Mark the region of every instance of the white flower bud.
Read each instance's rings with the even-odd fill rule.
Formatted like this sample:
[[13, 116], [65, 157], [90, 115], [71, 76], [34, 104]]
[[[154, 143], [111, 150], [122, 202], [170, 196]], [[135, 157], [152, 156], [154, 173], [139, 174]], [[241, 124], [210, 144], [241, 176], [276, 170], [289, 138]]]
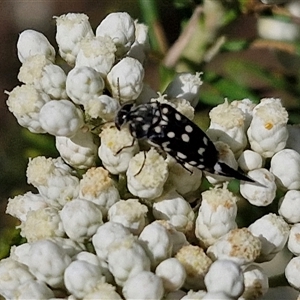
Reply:
[[21, 223], [20, 227], [21, 229], [21, 236], [26, 237], [27, 241], [31, 243], [35, 241], [57, 236], [64, 237], [65, 233], [62, 222], [57, 209], [52, 207], [48, 207], [44, 208], [41, 208], [37, 210], [28, 212], [27, 215], [26, 221]]
[[284, 218], [286, 222], [291, 223], [299, 223], [300, 221], [300, 191], [296, 190], [289, 190], [280, 201], [279, 204], [279, 209], [278, 211], [280, 215]]
[[13, 299], [48, 299], [56, 297], [54, 293], [44, 282], [40, 281], [32, 280], [28, 280], [22, 284], [17, 287], [13, 294]]
[[151, 262], [151, 266], [153, 269], [160, 263], [166, 259], [171, 257], [172, 249], [172, 241], [170, 237], [166, 228], [162, 225], [157, 222], [152, 222], [144, 228], [139, 237], [139, 240], [144, 248]]
[[28, 183], [31, 184], [38, 189], [39, 193], [45, 198], [45, 200], [49, 205], [60, 208], [68, 201], [78, 196], [79, 184], [79, 179], [71, 174], [72, 172], [70, 168], [65, 164], [63, 162], [61, 158], [53, 159], [40, 156], [29, 160], [29, 161], [26, 173]]
[[183, 286], [187, 289], [199, 290], [204, 288], [204, 277], [213, 261], [205, 254], [203, 249], [197, 246], [188, 245], [183, 247], [176, 253], [175, 257], [183, 266], [186, 272], [187, 277]]
[[146, 254], [145, 250], [135, 238], [131, 236], [127, 236], [121, 240], [115, 242], [110, 246], [108, 254], [108, 263], [110, 272], [112, 273], [115, 279], [116, 283], [120, 286], [124, 286], [125, 282], [130, 278], [138, 274], [143, 271], [150, 271], [150, 261]]
[[168, 177], [168, 171], [167, 164], [161, 155], [152, 147], [148, 152], [140, 152], [133, 157], [130, 161], [126, 174], [127, 178], [127, 186], [129, 190], [133, 195], [138, 197], [143, 198], [151, 199], [159, 197], [163, 191], [163, 187]]
[[88, 300], [103, 299], [122, 300], [121, 296], [116, 292], [116, 287], [110, 284], [106, 283], [100, 283], [102, 284], [97, 284], [97, 286], [93, 288], [93, 290], [84, 295], [83, 300]]
[[100, 225], [103, 224], [102, 218], [102, 214], [100, 208], [92, 202], [86, 200], [78, 199], [73, 199], [73, 200], [65, 204], [60, 212], [60, 216], [63, 224], [64, 229], [69, 238], [76, 241], [82, 242], [92, 237], [95, 233]]
[[162, 279], [153, 273], [149, 271], [143, 271], [128, 279], [123, 287], [122, 292], [126, 299], [138, 299], [142, 300], [151, 299], [162, 299], [164, 292], [163, 284]]
[[133, 235], [139, 235], [145, 226], [146, 222], [146, 215], [148, 210], [147, 206], [144, 205], [139, 202], [138, 199], [128, 199], [126, 200], [121, 200], [117, 202], [109, 208], [108, 213], [108, 219], [113, 222], [120, 223], [130, 230]]
[[300, 189], [300, 154], [294, 150], [290, 149], [285, 149], [280, 151], [273, 156], [271, 160], [270, 172], [271, 172], [275, 175], [277, 184], [283, 189], [286, 190], [296, 189]]
[[286, 148], [292, 149], [300, 153], [300, 124], [295, 124], [293, 125], [289, 124], [287, 125], [288, 133], [288, 139], [286, 144]]
[[210, 267], [204, 279], [207, 291], [210, 293], [222, 292], [232, 298], [236, 299], [243, 293], [244, 289], [244, 280], [242, 271], [238, 264], [230, 260], [224, 260], [220, 259], [215, 261]]
[[251, 150], [244, 150], [238, 159], [238, 163], [240, 168], [245, 172], [247, 172], [251, 170], [262, 168], [263, 164], [263, 160], [260, 154]]
[[101, 144], [98, 150], [98, 155], [101, 160], [103, 165], [110, 173], [115, 174], [124, 173], [128, 168], [129, 162], [134, 155], [139, 151], [139, 147], [137, 142], [132, 136], [127, 128], [123, 128], [120, 132], [115, 126], [104, 126], [104, 127], [100, 135], [101, 140]]
[[[203, 300], [203, 298], [207, 293], [207, 292], [203, 290], [199, 290], [196, 292], [192, 290], [189, 290], [185, 296], [179, 299], [184, 300], [193, 300], [191, 299], [199, 300]], [[219, 300], [219, 299], [221, 300], [222, 298], [216, 298]]]
[[82, 169], [86, 169], [95, 166], [97, 155], [97, 150], [98, 150], [97, 146], [94, 142], [94, 136], [92, 133], [79, 130], [75, 135], [70, 138], [62, 136], [56, 136], [55, 139], [56, 143], [55, 144], [58, 151], [63, 159], [71, 166], [75, 168]]
[[259, 257], [257, 258], [257, 262], [269, 261], [279, 252], [283, 249], [287, 241], [289, 233], [289, 225], [284, 221], [282, 217], [271, 213], [265, 215], [250, 225], [249, 228], [250, 232], [261, 241], [261, 249]]
[[102, 259], [106, 261], [108, 256], [109, 250], [111, 245], [116, 242], [116, 243], [131, 235], [130, 231], [121, 224], [112, 222], [107, 222], [103, 224], [103, 225], [98, 228], [96, 234], [93, 235], [92, 240], [93, 245], [98, 256]]
[[253, 109], [254, 109], [256, 105], [249, 99], [246, 98], [242, 100], [235, 100], [230, 103], [231, 106], [239, 108], [243, 112], [244, 116], [244, 126], [247, 130], [250, 125], [252, 119], [253, 113]]
[[63, 279], [65, 270], [67, 266], [71, 263], [71, 258], [66, 253], [61, 246], [51, 241], [47, 240], [43, 240], [35, 242], [31, 246], [30, 251], [30, 255], [28, 259], [28, 265], [29, 269], [34, 275], [37, 279], [43, 281], [51, 287], [56, 288], [60, 288], [64, 287], [64, 283]]
[[255, 236], [246, 228], [237, 228], [239, 229], [234, 229], [217, 240], [213, 245], [209, 247], [206, 254], [214, 260], [219, 259], [227, 259], [232, 260], [238, 264], [243, 265], [252, 262], [259, 256], [261, 249], [261, 242], [259, 238]]
[[153, 204], [153, 214], [156, 219], [165, 220], [169, 221], [177, 230], [187, 233], [191, 230], [193, 230], [194, 224], [195, 214], [190, 205], [183, 197], [173, 190], [171, 190], [155, 200]]
[[190, 73], [183, 73], [177, 74], [173, 80], [172, 81], [167, 87], [163, 94], [166, 94], [168, 98], [172, 99], [173, 98], [182, 98], [190, 102], [193, 107], [194, 107], [198, 104], [200, 91], [200, 87], [203, 83], [203, 82], [200, 77], [202, 73], [198, 72], [195, 75]]
[[100, 73], [90, 67], [84, 66], [74, 68], [68, 73], [66, 81], [66, 91], [68, 95], [75, 104], [82, 105], [86, 105], [91, 98], [97, 97], [103, 94], [103, 92], [105, 85]]
[[300, 232], [300, 223], [295, 223], [291, 228], [289, 233], [288, 244], [287, 244], [289, 251], [290, 251], [296, 256], [300, 256], [300, 238], [299, 240]]
[[155, 274], [161, 278], [163, 282], [163, 284], [165, 291], [175, 291], [181, 288], [186, 278], [186, 272], [184, 268], [180, 262], [176, 258], [172, 257], [167, 259], [163, 261], [156, 267]]
[[52, 100], [48, 102], [41, 108], [39, 116], [39, 121], [43, 129], [50, 134], [57, 136], [73, 137], [76, 133], [84, 124], [83, 114], [81, 110], [74, 105], [71, 101], [67, 100]]
[[137, 60], [133, 58], [129, 57], [125, 57], [116, 64], [110, 71], [107, 76], [108, 87], [114, 98], [121, 98], [123, 102], [135, 100], [138, 97], [142, 90], [143, 86], [144, 70], [142, 64]]
[[22, 222], [26, 221], [27, 216], [28, 212], [37, 210], [48, 206], [44, 198], [39, 194], [33, 194], [32, 192], [28, 192], [23, 195], [19, 195], [14, 197], [15, 198], [9, 198], [6, 210], [6, 214], [7, 213], [17, 218]]
[[227, 189], [227, 185], [224, 184], [222, 188], [215, 187], [215, 188], [202, 192], [202, 201], [199, 209], [198, 216], [196, 220], [196, 224], [195, 235], [199, 240], [201, 245], [202, 245], [206, 248], [213, 244], [216, 240], [233, 229], [237, 227], [235, 220], [237, 212], [237, 202], [239, 199], [232, 193]]
[[81, 40], [85, 38], [94, 36], [91, 26], [86, 15], [81, 13], [68, 13], [55, 18], [56, 20], [56, 39], [59, 49], [59, 54], [69, 65], [73, 66], [74, 64], [80, 48], [80, 44]]
[[212, 141], [220, 141], [226, 143], [237, 157], [238, 157], [247, 145], [247, 138], [245, 132], [244, 120], [245, 120], [244, 114], [240, 108], [230, 105], [226, 99], [224, 103], [217, 106], [212, 109], [209, 114], [211, 120], [209, 128], [206, 132]]
[[300, 289], [300, 256], [299, 256], [292, 258], [285, 268], [285, 276], [290, 285], [299, 291]]
[[30, 273], [26, 265], [23, 264], [16, 261], [11, 258], [5, 258], [0, 261], [0, 295], [8, 299], [14, 299], [13, 293], [18, 287], [24, 283], [28, 282], [30, 280], [35, 280], [34, 275]]
[[57, 65], [53, 64], [43, 55], [35, 55], [26, 59], [21, 67], [18, 75], [18, 79], [22, 82], [26, 84], [33, 84], [36, 89], [41, 90], [47, 94], [53, 99], [62, 99], [67, 97], [65, 87], [66, 79], [66, 75], [62, 68]]
[[101, 74], [101, 76], [105, 77], [111, 69], [115, 61], [115, 54], [116, 48], [111, 38], [107, 36], [102, 37], [93, 37], [87, 38], [81, 41], [80, 45], [80, 49], [77, 56], [76, 61], [76, 67], [88, 66], [94, 69]]
[[145, 62], [146, 56], [150, 48], [150, 44], [148, 34], [148, 26], [142, 23], [138, 23], [137, 20], [134, 21], [135, 25], [135, 40], [134, 42], [131, 46], [126, 56], [128, 56], [137, 59], [142, 64]]
[[116, 56], [120, 57], [123, 56], [130, 48], [133, 43], [135, 39], [135, 26], [134, 21], [128, 13], [124, 12], [118, 12], [114, 13], [110, 13], [106, 18], [101, 21], [96, 30], [96, 37], [102, 36], [101, 37], [109, 36], [113, 41], [117, 48]]
[[22, 63], [28, 58], [32, 56], [41, 54], [43, 55], [52, 62], [54, 62], [55, 58], [55, 51], [54, 47], [50, 44], [47, 38], [41, 33], [37, 31], [28, 29], [29, 30], [24, 30], [19, 36], [18, 42], [17, 43], [18, 57], [21, 63]]
[[242, 181], [240, 185], [240, 192], [242, 196], [246, 199], [252, 204], [258, 206], [266, 206], [272, 203], [275, 198], [277, 188], [274, 175], [264, 168], [256, 169], [248, 172], [248, 176], [260, 184], [254, 184], [246, 181]]
[[101, 167], [96, 168], [94, 167], [87, 170], [83, 177], [80, 181], [79, 188], [79, 192], [80, 198], [91, 201], [96, 204], [100, 206], [102, 213], [104, 218], [106, 218], [108, 209], [113, 205], [120, 200], [119, 190], [116, 188], [113, 180], [109, 177], [109, 173]]
[[76, 260], [69, 264], [69, 265], [66, 269], [64, 275], [64, 281], [65, 285], [69, 292], [73, 294], [77, 298], [83, 298], [87, 293], [92, 292], [95, 287], [100, 283], [104, 283], [106, 278], [102, 275], [101, 268], [86, 261]]
[[188, 170], [180, 164], [175, 161], [171, 156], [167, 156], [167, 161], [169, 161], [169, 174], [167, 182], [167, 184], [170, 184], [179, 194], [184, 195], [197, 190], [200, 187], [201, 183], [202, 175], [202, 171], [196, 167], [192, 167]]
[[271, 157], [277, 152], [281, 150], [285, 147], [288, 136], [287, 126], [288, 116], [286, 109], [282, 107], [280, 99], [270, 98], [266, 98], [261, 100], [260, 104], [255, 107], [253, 111], [253, 117], [249, 128], [247, 132], [249, 141], [251, 146], [251, 149], [260, 154], [264, 157]]
[[244, 299], [257, 299], [263, 295], [268, 291], [269, 285], [269, 281], [268, 277], [262, 268], [255, 264], [249, 264], [251, 265], [244, 266], [242, 267], [243, 271], [245, 289], [242, 295], [239, 299], [243, 300]]
[[28, 264], [28, 258], [30, 255], [30, 251], [31, 243], [30, 245], [27, 241], [26, 243], [16, 246], [12, 246], [10, 250], [10, 258], [12, 258], [14, 260], [27, 266]]
[[85, 113], [88, 115], [92, 118], [101, 118], [106, 121], [113, 121], [120, 107], [120, 106], [119, 102], [115, 99], [107, 95], [102, 95], [91, 99], [84, 105]]
[[15, 87], [11, 92], [7, 92], [9, 96], [6, 103], [7, 103], [9, 111], [13, 113], [17, 120], [20, 125], [24, 127], [29, 129], [32, 133], [43, 133], [47, 132], [43, 129], [39, 119], [40, 115], [41, 108], [52, 99], [46, 93], [36, 90], [32, 85], [24, 85]]

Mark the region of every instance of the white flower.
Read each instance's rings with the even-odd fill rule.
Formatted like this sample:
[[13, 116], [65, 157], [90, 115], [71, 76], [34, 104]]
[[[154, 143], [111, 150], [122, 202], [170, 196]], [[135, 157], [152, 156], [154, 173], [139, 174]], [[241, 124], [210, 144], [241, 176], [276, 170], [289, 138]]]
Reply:
[[209, 128], [206, 132], [212, 141], [221, 141], [227, 144], [235, 155], [239, 156], [246, 146], [247, 144], [247, 138], [245, 132], [245, 128], [244, 121], [245, 119], [244, 114], [240, 108], [230, 105], [226, 99], [225, 102], [215, 107], [210, 111], [209, 115], [211, 120]]
[[220, 237], [227, 233], [231, 230], [237, 227], [235, 220], [237, 212], [237, 205], [238, 197], [231, 192], [227, 189], [227, 185], [223, 184], [223, 188], [215, 188], [202, 192], [202, 201], [199, 209], [198, 216], [196, 220], [196, 224], [195, 235], [199, 240], [201, 245], [202, 245], [206, 248], [211, 245]]
[[287, 241], [289, 233], [289, 225], [284, 221], [282, 217], [271, 213], [265, 215], [250, 225], [249, 228], [250, 232], [261, 241], [261, 249], [259, 257], [257, 258], [257, 262], [269, 261], [279, 252], [283, 249]]
[[108, 219], [113, 222], [120, 223], [124, 225], [124, 227], [128, 228], [134, 235], [139, 235], [145, 226], [146, 222], [146, 214], [148, 210], [147, 206], [144, 205], [139, 202], [138, 199], [128, 199], [126, 200], [121, 200], [117, 202], [109, 208], [108, 213]]
[[278, 211], [280, 215], [284, 218], [286, 222], [291, 223], [299, 223], [300, 221], [300, 191], [296, 190], [289, 190], [280, 201], [279, 204], [279, 209]]
[[62, 136], [55, 136], [55, 143], [56, 147], [59, 152], [61, 157], [71, 166], [75, 168], [82, 169], [86, 169], [96, 165], [96, 161], [98, 148], [94, 141], [94, 134], [80, 130], [75, 133], [75, 135], [70, 138]]
[[285, 276], [287, 280], [291, 286], [298, 290], [300, 290], [300, 256], [298, 256], [293, 258], [292, 258], [285, 268]]
[[28, 258], [30, 255], [30, 251], [31, 243], [30, 245], [27, 241], [26, 243], [16, 246], [12, 246], [10, 250], [10, 258], [11, 258], [16, 261], [25, 265], [28, 265]]
[[294, 150], [290, 149], [285, 149], [280, 151], [273, 156], [271, 160], [270, 172], [271, 172], [275, 175], [277, 184], [283, 189], [288, 190], [295, 189], [300, 189], [300, 154]]
[[175, 191], [172, 190], [162, 195], [159, 199], [158, 197], [153, 204], [153, 214], [156, 219], [165, 220], [169, 221], [176, 229], [185, 233], [186, 233], [193, 229], [194, 224], [195, 214], [190, 205], [186, 200]]
[[56, 20], [56, 39], [59, 49], [59, 54], [69, 65], [73, 66], [74, 64], [80, 48], [80, 42], [83, 38], [90, 37], [94, 36], [91, 26], [86, 15], [81, 13], [68, 13], [55, 18]]
[[197, 246], [190, 245], [186, 245], [181, 248], [174, 257], [181, 263], [185, 269], [187, 277], [183, 286], [187, 289], [199, 290], [204, 288], [204, 277], [213, 261], [205, 254], [203, 249]]
[[101, 74], [101, 76], [105, 77], [111, 69], [115, 61], [115, 56], [116, 48], [114, 44], [112, 39], [108, 36], [102, 37], [90, 37], [82, 40], [80, 44], [80, 49], [77, 56], [76, 61], [76, 67], [88, 66], [94, 69]]
[[100, 206], [102, 213], [104, 218], [106, 218], [108, 209], [114, 204], [120, 200], [119, 192], [115, 186], [114, 181], [109, 177], [109, 173], [101, 167], [96, 168], [94, 167], [87, 170], [83, 177], [80, 181], [79, 188], [79, 192], [80, 198], [90, 201]]
[[105, 282], [105, 278], [102, 274], [100, 267], [90, 263], [86, 261], [79, 260], [75, 260], [69, 264], [64, 273], [64, 282], [67, 289], [72, 294], [77, 298], [83, 298], [87, 294], [93, 291], [97, 284]]
[[87, 66], [82, 66], [74, 68], [68, 73], [66, 81], [66, 91], [68, 95], [75, 104], [83, 105], [85, 106], [91, 98], [96, 97], [102, 95], [105, 86], [104, 81], [101, 76], [101, 74], [92, 68]]
[[106, 283], [100, 283], [95, 286], [92, 291], [84, 295], [83, 300], [87, 300], [104, 299], [118, 300], [122, 300], [121, 296], [116, 292], [116, 287], [110, 284]]
[[[207, 292], [203, 290], [199, 290], [196, 292], [192, 290], [189, 290], [185, 296], [179, 299], [184, 300], [203, 300], [203, 298], [207, 293]], [[217, 298], [221, 300], [223, 298]]]
[[274, 175], [266, 169], [262, 168], [256, 169], [248, 172], [248, 176], [260, 184], [254, 184], [246, 181], [242, 181], [240, 185], [240, 192], [242, 196], [246, 199], [252, 204], [258, 206], [266, 206], [272, 203], [275, 198], [277, 188]]
[[253, 117], [249, 128], [247, 132], [249, 141], [251, 146], [251, 149], [260, 154], [264, 157], [271, 157], [277, 152], [281, 150], [285, 147], [288, 136], [287, 126], [288, 116], [286, 109], [282, 107], [280, 99], [274, 98], [266, 98], [261, 100], [260, 104], [255, 107], [253, 111]]
[[35, 211], [41, 208], [44, 208], [48, 206], [44, 198], [39, 194], [33, 194], [32, 192], [28, 192], [23, 195], [19, 195], [14, 197], [15, 198], [9, 198], [6, 210], [6, 214], [7, 213], [17, 218], [21, 221], [26, 221], [27, 216], [28, 212], [33, 211]]
[[84, 110], [85, 108], [85, 113], [91, 117], [92, 118], [101, 118], [105, 120], [106, 121], [113, 121], [120, 107], [120, 106], [119, 102], [115, 99], [107, 95], [101, 95], [101, 96], [90, 99], [85, 105]]
[[251, 170], [262, 168], [263, 164], [263, 160], [261, 155], [258, 153], [248, 149], [244, 151], [243, 151], [241, 155], [239, 156], [238, 161], [239, 167], [245, 172], [247, 172]]
[[139, 147], [137, 142], [132, 136], [127, 128], [123, 128], [120, 132], [115, 126], [105, 126], [102, 131], [100, 135], [101, 140], [101, 144], [98, 150], [98, 154], [104, 166], [111, 174], [116, 174], [123, 173], [128, 169], [129, 162], [134, 155], [139, 151]]
[[170, 184], [179, 194], [184, 195], [197, 190], [200, 186], [202, 181], [201, 182], [202, 176], [202, 171], [196, 167], [192, 167], [188, 170], [180, 164], [175, 161], [171, 156], [167, 156], [167, 160], [169, 163], [169, 174], [167, 182], [167, 184]]
[[113, 274], [116, 283], [120, 286], [124, 286], [125, 283], [129, 278], [134, 276], [143, 271], [150, 271], [150, 261], [145, 251], [139, 242], [132, 236], [128, 236], [120, 240], [116, 241], [110, 246], [108, 254], [108, 263], [110, 272]]
[[74, 199], [71, 201], [66, 203], [60, 212], [60, 216], [63, 224], [64, 229], [69, 238], [77, 241], [82, 242], [89, 239], [94, 235], [97, 230], [99, 226], [103, 224], [101, 209], [93, 203], [89, 201], [81, 199]]
[[300, 238], [299, 240], [300, 232], [300, 223], [295, 223], [291, 228], [289, 233], [288, 244], [287, 244], [289, 251], [290, 251], [296, 256], [300, 256]]
[[200, 87], [203, 83], [203, 82], [200, 77], [202, 73], [198, 72], [196, 74], [186, 73], [181, 73], [177, 74], [173, 80], [169, 84], [164, 92], [164, 94], [166, 94], [168, 98], [172, 99], [173, 98], [181, 98], [186, 100], [190, 102], [193, 107], [194, 107], [198, 104], [200, 92]]
[[227, 259], [232, 260], [238, 264], [243, 265], [252, 262], [259, 256], [261, 249], [261, 242], [259, 238], [255, 236], [246, 228], [237, 228], [239, 229], [234, 229], [217, 240], [213, 245], [209, 247], [206, 254], [214, 260], [219, 259]]
[[8, 299], [14, 299], [13, 294], [16, 289], [22, 284], [30, 280], [34, 280], [35, 279], [34, 275], [30, 273], [27, 266], [10, 258], [5, 258], [0, 261], [0, 295]]
[[244, 280], [242, 271], [240, 267], [234, 262], [230, 260], [224, 260], [220, 259], [215, 261], [210, 267], [204, 279], [207, 291], [210, 293], [222, 292], [235, 299], [236, 299], [243, 293], [244, 289]]
[[18, 79], [22, 82], [26, 84], [33, 84], [35, 88], [42, 91], [46, 93], [53, 99], [63, 99], [67, 97], [65, 86], [66, 84], [66, 75], [62, 68], [54, 64], [43, 55], [36, 55], [26, 59], [21, 67], [18, 75]]
[[172, 250], [172, 241], [170, 237], [166, 228], [162, 225], [157, 222], [152, 222], [144, 228], [139, 236], [139, 240], [146, 251], [149, 258], [151, 262], [151, 267], [154, 268], [160, 263], [171, 256]]
[[133, 20], [128, 13], [124, 12], [118, 12], [114, 13], [110, 13], [106, 18], [101, 21], [96, 30], [96, 37], [102, 36], [101, 37], [109, 36], [113, 41], [117, 48], [116, 56], [120, 57], [123, 56], [130, 48], [133, 43], [135, 39], [135, 25]]
[[116, 64], [110, 71], [107, 76], [108, 87], [114, 98], [121, 98], [123, 102], [130, 101], [137, 99], [142, 90], [143, 86], [144, 70], [142, 64], [137, 60], [133, 58], [129, 57], [125, 57]]
[[71, 169], [65, 164], [61, 158], [53, 159], [40, 156], [29, 160], [29, 161], [26, 173], [27, 177], [27, 182], [37, 188], [40, 194], [44, 197], [46, 202], [50, 205], [55, 207], [59, 207], [63, 206], [66, 202], [78, 196], [79, 183], [79, 179], [72, 175]]
[[121, 224], [108, 221], [101, 226], [97, 230], [96, 234], [94, 234], [92, 238], [92, 242], [96, 252], [97, 256], [106, 261], [107, 261], [107, 259], [110, 247], [114, 243], [122, 240], [127, 237], [131, 235], [130, 231]]
[[130, 192], [135, 196], [142, 198], [152, 199], [158, 197], [162, 194], [164, 185], [168, 177], [168, 171], [167, 164], [162, 156], [152, 147], [148, 152], [140, 152], [133, 157], [130, 161], [126, 174], [127, 178], [127, 186]]
[[31, 243], [35, 241], [57, 236], [64, 237], [65, 233], [59, 213], [57, 209], [53, 207], [47, 207], [45, 208], [41, 208], [37, 210], [33, 211], [29, 211], [27, 214], [26, 221], [22, 222], [20, 226], [21, 230], [21, 236], [26, 237], [27, 241]]
[[20, 125], [24, 127], [29, 129], [32, 133], [46, 133], [45, 129], [43, 129], [39, 119], [41, 108], [47, 103], [51, 101], [50, 97], [46, 93], [39, 91], [30, 85], [24, 85], [15, 87], [11, 92], [7, 92], [9, 96], [6, 103], [7, 103], [9, 111], [13, 113], [17, 120]]
[[186, 278], [186, 272], [184, 268], [180, 262], [176, 258], [173, 257], [166, 259], [163, 261], [157, 266], [155, 270], [155, 274], [161, 278], [163, 282], [163, 284], [165, 291], [174, 291], [180, 289], [184, 283], [184, 282]]
[[67, 100], [52, 100], [48, 102], [41, 108], [39, 116], [39, 121], [43, 129], [50, 134], [57, 136], [73, 137], [76, 133], [84, 124], [83, 114], [81, 110], [74, 105], [71, 101]]
[[28, 58], [32, 56], [41, 54], [43, 55], [52, 62], [54, 62], [55, 58], [55, 51], [54, 47], [50, 44], [47, 38], [41, 33], [37, 31], [28, 29], [28, 30], [23, 31], [19, 36], [17, 44], [18, 56], [19, 59], [22, 64], [27, 58]]
[[243, 112], [244, 116], [244, 126], [247, 130], [250, 125], [252, 119], [253, 113], [253, 109], [254, 109], [256, 105], [250, 99], [244, 98], [246, 99], [239, 100], [235, 100], [230, 103], [231, 106], [239, 108]]
[[151, 299], [162, 299], [164, 293], [164, 289], [162, 280], [160, 277], [149, 271], [143, 271], [128, 279], [125, 284], [122, 290], [123, 294], [126, 299], [138, 299], [142, 300]]
[[150, 44], [148, 34], [148, 26], [142, 23], [138, 23], [137, 19], [134, 21], [135, 25], [135, 40], [134, 42], [131, 46], [126, 56], [129, 56], [134, 58], [138, 60], [143, 64], [146, 58], [147, 54], [147, 53], [150, 49]]
[[243, 267], [242, 266], [243, 272], [245, 289], [244, 292], [241, 297], [241, 300], [245, 299], [256, 299], [261, 296], [265, 294], [268, 290], [269, 286], [268, 277], [265, 273], [263, 269], [259, 266], [255, 264], [250, 264], [250, 265]]
[[54, 293], [44, 282], [35, 280], [31, 279], [33, 280], [29, 280], [18, 286], [16, 288], [13, 293], [13, 296], [9, 298], [18, 300], [19, 299], [48, 299], [55, 298], [55, 294]]
[[71, 262], [71, 258], [70, 257], [61, 246], [49, 240], [41, 240], [31, 244], [30, 252], [30, 256], [28, 258], [28, 267], [31, 273], [39, 280], [43, 281], [51, 287], [56, 288], [64, 288], [64, 281], [63, 279], [65, 270]]

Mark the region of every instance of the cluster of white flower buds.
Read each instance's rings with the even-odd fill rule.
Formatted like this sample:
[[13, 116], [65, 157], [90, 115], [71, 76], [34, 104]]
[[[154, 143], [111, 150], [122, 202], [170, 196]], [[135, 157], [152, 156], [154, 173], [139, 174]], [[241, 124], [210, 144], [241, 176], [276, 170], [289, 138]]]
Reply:
[[[300, 291], [300, 142], [299, 127], [287, 125], [288, 113], [277, 98], [263, 98], [257, 106], [248, 99], [225, 102], [210, 111], [211, 123], [207, 133], [220, 152], [223, 161], [235, 168], [239, 167], [259, 184], [244, 182], [240, 184], [241, 197], [229, 190], [224, 177], [205, 174], [206, 178], [214, 187], [204, 191], [199, 190], [203, 176], [199, 169], [186, 170], [173, 159], [134, 139], [127, 128], [118, 130], [112, 121], [123, 102], [134, 101], [139, 104], [154, 101], [167, 102], [187, 117], [193, 119], [201, 84], [200, 74], [179, 73], [161, 96], [143, 83], [144, 71], [143, 64], [149, 48], [146, 26], [135, 21], [126, 13], [112, 13], [101, 22], [94, 33], [86, 15], [70, 13], [56, 18], [57, 29], [56, 38], [60, 56], [66, 63], [63, 68], [56, 64], [56, 52], [43, 34], [33, 30], [26, 30], [20, 34], [17, 46], [19, 58], [22, 64], [18, 77], [22, 84], [8, 93], [7, 105], [20, 124], [34, 133], [48, 133], [55, 136], [60, 158], [37, 157], [30, 159], [27, 170], [27, 181], [37, 189], [37, 194], [31, 192], [9, 199], [6, 212], [20, 220], [21, 235], [28, 242], [11, 248], [10, 257], [0, 260], [0, 295], [8, 299], [242, 299], [256, 299], [269, 291], [268, 278], [264, 270], [257, 264], [271, 260], [286, 247], [296, 256], [287, 264], [285, 275], [291, 286]], [[248, 227], [239, 228], [237, 224], [238, 202], [242, 197], [255, 206], [267, 206], [274, 201], [277, 188], [285, 193], [279, 204], [278, 214], [270, 213], [258, 219]], [[95, 124], [102, 124], [100, 134], [94, 131]], [[194, 201], [201, 196], [201, 202]]]

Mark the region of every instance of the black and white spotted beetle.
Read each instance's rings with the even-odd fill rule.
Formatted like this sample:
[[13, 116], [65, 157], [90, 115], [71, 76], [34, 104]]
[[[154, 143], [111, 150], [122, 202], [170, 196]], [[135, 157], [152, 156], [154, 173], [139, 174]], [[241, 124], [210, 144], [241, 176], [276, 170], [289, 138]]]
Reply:
[[117, 114], [115, 121], [116, 127], [120, 130], [123, 125], [128, 124], [131, 135], [137, 139], [147, 139], [147, 141], [175, 158], [177, 162], [184, 166], [189, 165], [211, 173], [228, 177], [233, 177], [240, 180], [251, 182], [256, 182], [240, 172], [233, 169], [223, 162], [219, 160], [219, 154], [213, 143], [203, 131], [194, 123], [170, 105], [165, 103], [153, 102], [151, 103], [143, 104], [136, 106], [132, 103], [123, 105]]

